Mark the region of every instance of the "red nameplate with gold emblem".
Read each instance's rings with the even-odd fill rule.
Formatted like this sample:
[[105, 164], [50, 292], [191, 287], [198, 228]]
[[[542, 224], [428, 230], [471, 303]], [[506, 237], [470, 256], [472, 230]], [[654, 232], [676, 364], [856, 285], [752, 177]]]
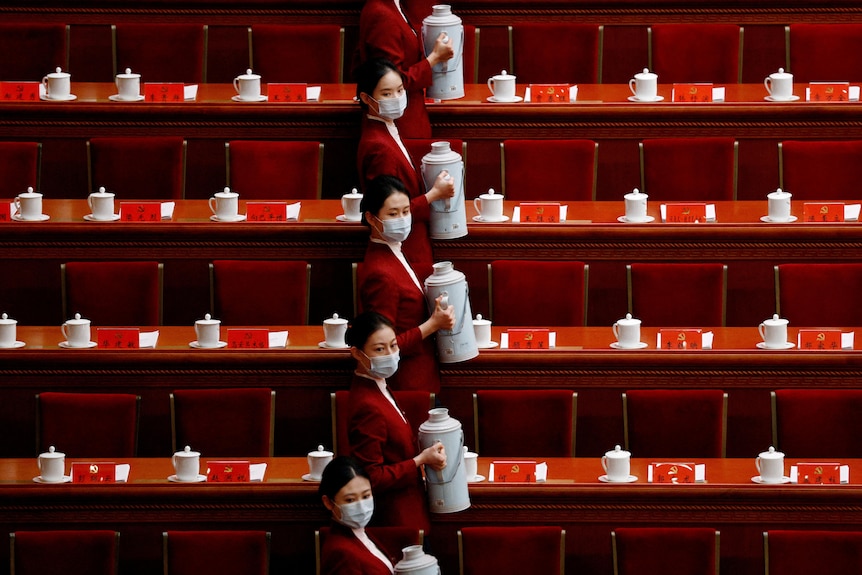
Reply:
[[250, 482], [250, 461], [207, 461], [207, 482], [221, 482], [225, 483], [232, 482]]
[[702, 349], [702, 329], [660, 329], [660, 333], [661, 349], [672, 350], [698, 350]]
[[267, 349], [269, 346], [269, 329], [252, 329], [228, 328], [228, 347], [232, 349]]
[[287, 202], [246, 202], [247, 214], [247, 221], [252, 222], [287, 222]]
[[569, 103], [569, 84], [529, 84], [531, 102], [538, 103]]
[[161, 202], [120, 202], [120, 215], [121, 221], [128, 222], [156, 222], [161, 221]]
[[811, 82], [809, 85], [809, 101], [814, 102], [840, 102], [849, 100], [849, 82]]
[[822, 222], [844, 222], [844, 203], [838, 202], [806, 202], [804, 205], [804, 212], [803, 221], [811, 223]]
[[307, 84], [303, 83], [267, 83], [267, 98], [269, 102], [288, 103], [307, 102]]
[[99, 348], [114, 349], [138, 349], [140, 344], [140, 328], [97, 328], [97, 344]]
[[545, 350], [549, 349], [549, 337], [550, 333], [549, 329], [523, 329], [513, 328], [507, 330], [508, 338], [508, 345], [509, 349], [534, 349]]
[[706, 203], [668, 203], [666, 206], [665, 223], [693, 223], [706, 221]]
[[6, 201], [0, 201], [0, 222], [11, 222], [13, 213], [12, 208], [10, 203]]
[[72, 483], [87, 484], [93, 484], [116, 483], [116, 463], [110, 462], [93, 462], [89, 463], [81, 462], [76, 462], [71, 464], [71, 471]]
[[797, 463], [797, 484], [840, 484], [840, 463]]
[[536, 461], [499, 460], [493, 462], [494, 470], [493, 482], [536, 482]]
[[673, 83], [673, 102], [702, 102], [707, 103], [713, 101], [712, 93], [713, 91], [713, 83]]
[[149, 103], [175, 103], [184, 101], [184, 83], [145, 83], [143, 89], [145, 101]]
[[523, 202], [519, 204], [520, 210], [520, 222], [525, 223], [560, 223], [560, 203], [532, 202]]
[[695, 483], [696, 479], [695, 468], [695, 463], [689, 463], [668, 462], [664, 463], [652, 463], [652, 483], [680, 484], [685, 483]]
[[7, 102], [31, 102], [39, 100], [39, 90], [40, 82], [12, 82], [6, 81], [0, 83], [0, 100]]
[[824, 330], [800, 329], [798, 333], [799, 343], [799, 349], [804, 350], [829, 351], [837, 351], [841, 350], [841, 330]]

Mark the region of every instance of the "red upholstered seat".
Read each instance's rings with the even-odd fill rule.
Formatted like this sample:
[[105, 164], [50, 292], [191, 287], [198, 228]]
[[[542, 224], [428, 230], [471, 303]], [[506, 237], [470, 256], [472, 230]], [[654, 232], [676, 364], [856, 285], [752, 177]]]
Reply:
[[[389, 554], [397, 560], [401, 560], [403, 548], [413, 545], [421, 545], [424, 540], [423, 530], [408, 527], [394, 526], [385, 527], [373, 526], [365, 529], [366, 533], [380, 546], [382, 551]], [[330, 531], [330, 527], [322, 527], [315, 532], [316, 575], [321, 575], [321, 554]]]
[[650, 201], [727, 201], [735, 199], [737, 174], [737, 143], [731, 138], [676, 138], [644, 140], [641, 144], [641, 191], [648, 193]]
[[269, 575], [270, 540], [272, 534], [262, 531], [171, 531], [163, 533], [164, 575]]
[[771, 530], [763, 533], [764, 539], [765, 575], [805, 575], [813, 573], [862, 573], [862, 532], [855, 531]]
[[304, 261], [217, 260], [210, 264], [211, 282], [211, 308], [216, 317], [225, 325], [303, 325], [308, 323], [310, 264]]
[[630, 390], [623, 393], [625, 447], [636, 457], [716, 458], [725, 456], [727, 406], [727, 394], [720, 390]]
[[799, 23], [790, 25], [787, 29], [787, 38], [789, 58], [789, 71], [794, 74], [794, 83], [808, 83], [812, 81], [862, 81], [862, 62], [857, 56], [862, 48], [862, 24], [817, 24]]
[[39, 81], [48, 73], [54, 71], [56, 67], [61, 67], [64, 71], [68, 71], [68, 57], [67, 50], [68, 26], [62, 23], [34, 22], [1, 22], [0, 27], [0, 81]]
[[523, 85], [531, 83], [581, 83], [592, 84], [601, 83], [601, 60], [603, 27], [595, 24], [580, 24], [568, 22], [545, 23], [522, 21], [510, 27], [511, 68], [509, 72], [516, 75], [518, 84]]
[[31, 187], [36, 191], [40, 191], [40, 168], [42, 144], [35, 142], [0, 142], [0, 173], [4, 175], [0, 180], [0, 194], [4, 197], [13, 197]]
[[851, 141], [784, 141], [779, 143], [780, 187], [793, 194], [793, 200], [862, 200], [862, 193], [859, 189], [859, 183], [862, 179], [862, 139]]
[[491, 306], [491, 317], [497, 325], [506, 326], [544, 327], [559, 326], [583, 326], [586, 322], [587, 288], [589, 266], [581, 262], [556, 262], [517, 260], [497, 260], [489, 263], [489, 283]]
[[206, 82], [204, 59], [207, 34], [207, 26], [200, 24], [187, 24], [143, 23], [136, 22], [117, 24], [114, 28], [115, 73], [131, 68], [132, 72], [141, 74], [141, 82], [174, 82], [195, 83]]
[[[304, 25], [256, 24], [251, 26], [252, 63], [254, 72], [261, 75], [263, 82], [320, 84], [325, 83], [339, 83], [343, 81], [344, 39], [344, 29], [334, 24]], [[291, 48], [299, 50], [306, 57], [285, 57], [285, 52]]]
[[137, 453], [138, 423], [140, 396], [125, 394], [44, 392], [36, 396], [37, 408], [37, 452], [45, 452], [51, 446], [71, 457], [91, 457], [108, 458], [135, 457]]
[[782, 264], [775, 267], [776, 311], [783, 317], [789, 320], [792, 327], [834, 327], [862, 325], [862, 308], [858, 304], [859, 295], [862, 291], [862, 263], [841, 263], [839, 264]]
[[575, 453], [577, 402], [577, 394], [567, 390], [478, 390], [473, 396], [476, 452], [485, 457], [573, 457]]
[[174, 451], [187, 445], [204, 456], [265, 457], [273, 455], [273, 441], [275, 412], [275, 392], [267, 388], [228, 388], [224, 389], [194, 389], [176, 390], [171, 395], [172, 438]]
[[719, 575], [719, 532], [708, 528], [618, 528], [612, 534], [614, 565], [614, 574], [619, 575], [659, 575], [667, 573], [668, 566], [672, 565], [675, 575]]
[[786, 453], [789, 457], [816, 458], [862, 458], [862, 446], [859, 441], [860, 419], [862, 412], [862, 390], [854, 389], [781, 389], [772, 393], [773, 442], [776, 448]]
[[[405, 390], [399, 391], [391, 390], [393, 397], [407, 420], [415, 430], [428, 419], [428, 411], [435, 406], [436, 394], [430, 392]], [[330, 394], [332, 424], [333, 452], [337, 455], [350, 455], [350, 446], [348, 433], [349, 391], [341, 390]]]
[[60, 572], [64, 575], [117, 575], [119, 568], [119, 532], [104, 530], [67, 530], [65, 531], [17, 531], [10, 534], [11, 544], [11, 572], [17, 575], [53, 575]]
[[119, 137], [91, 138], [88, 143], [89, 166], [88, 181], [90, 190], [96, 190], [100, 187], [117, 194], [117, 201], [149, 199], [180, 199], [184, 198], [186, 142], [180, 137], [165, 136], [167, 137]]
[[699, 328], [725, 325], [726, 303], [727, 266], [722, 264], [704, 263], [693, 264], [683, 263], [640, 263], [627, 266], [628, 309], [633, 316], [642, 320], [643, 325], [654, 327], [688, 327]]
[[590, 201], [595, 199], [597, 181], [598, 143], [590, 140], [506, 140], [501, 143], [501, 160], [503, 192], [507, 200], [518, 201]]
[[710, 82], [716, 84], [741, 83], [743, 31], [742, 27], [732, 24], [656, 24], [649, 28], [651, 58], [650, 71], [655, 72], [661, 84], [699, 82]]
[[231, 141], [226, 144], [228, 175], [227, 179], [228, 185], [244, 199], [261, 200], [285, 200], [320, 199], [322, 186], [323, 155], [324, 145], [318, 142], [306, 141]]
[[61, 265], [63, 297], [63, 319], [69, 319], [79, 312], [83, 318], [90, 319], [93, 326], [154, 326], [162, 324], [163, 264], [156, 262], [71, 262]]
[[565, 530], [557, 526], [534, 526], [498, 527], [464, 527], [458, 531], [459, 549], [459, 559], [462, 575], [497, 575], [516, 572], [531, 573], [546, 575], [563, 574], [565, 570]]

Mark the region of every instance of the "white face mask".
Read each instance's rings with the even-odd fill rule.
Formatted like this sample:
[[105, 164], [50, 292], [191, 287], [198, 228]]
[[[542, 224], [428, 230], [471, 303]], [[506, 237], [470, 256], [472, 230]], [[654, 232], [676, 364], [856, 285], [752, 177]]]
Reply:
[[391, 120], [397, 120], [402, 116], [407, 106], [407, 96], [406, 91], [402, 91], [400, 95], [395, 98], [391, 98], [383, 99], [378, 101], [373, 98], [370, 99], [377, 104], [378, 111], [378, 115], [383, 118]]
[[342, 524], [353, 529], [364, 528], [369, 522], [372, 516], [374, 509], [373, 496], [366, 499], [361, 499], [350, 503], [339, 505], [341, 517], [338, 521]]
[[407, 214], [406, 216], [381, 220], [383, 228], [381, 232], [382, 239], [392, 243], [403, 242], [410, 234], [412, 226], [412, 214]]
[[400, 359], [400, 355], [398, 349], [393, 353], [388, 355], [369, 357], [367, 356], [370, 362], [370, 366], [368, 370], [369, 374], [375, 378], [386, 379], [392, 376], [397, 370]]

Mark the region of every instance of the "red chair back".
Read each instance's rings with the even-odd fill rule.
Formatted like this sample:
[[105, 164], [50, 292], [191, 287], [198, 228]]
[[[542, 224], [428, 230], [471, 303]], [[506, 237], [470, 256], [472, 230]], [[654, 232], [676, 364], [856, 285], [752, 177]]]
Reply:
[[40, 175], [41, 143], [31, 142], [0, 142], [0, 174], [4, 174], [0, 182], [0, 194], [4, 197], [14, 197], [31, 187], [36, 191], [40, 191]]
[[627, 267], [627, 277], [629, 300], [629, 311], [635, 317], [641, 319], [644, 325], [659, 327], [686, 327], [699, 328], [725, 325], [726, 305], [726, 265], [708, 263], [696, 264], [658, 263], [654, 264], [632, 264]]
[[228, 185], [245, 200], [285, 200], [320, 199], [322, 186], [323, 152], [323, 143], [307, 141], [232, 141], [227, 144], [228, 164]]
[[766, 575], [798, 575], [814, 573], [858, 573], [862, 568], [862, 532], [855, 531], [771, 530], [764, 533], [764, 553], [766, 565]]
[[107, 191], [117, 193], [117, 201], [130, 200], [157, 200], [180, 199], [184, 198], [185, 164], [185, 142], [181, 137], [116, 137], [92, 138], [88, 143], [89, 165], [89, 186], [94, 192], [99, 187], [105, 187]]
[[[349, 429], [349, 391], [341, 390], [331, 394], [331, 407], [333, 432], [333, 451], [338, 455], [350, 456]], [[428, 419], [428, 411], [434, 407], [435, 401], [435, 394], [427, 391], [405, 390], [398, 391], [390, 390], [407, 421], [416, 429]]]
[[248, 325], [275, 326], [303, 325], [308, 323], [309, 285], [310, 265], [304, 261], [215, 260], [211, 265], [211, 292], [213, 314], [227, 326]]
[[602, 27], [594, 24], [579, 24], [567, 22], [544, 23], [523, 21], [511, 26], [512, 73], [516, 75], [519, 84], [542, 83], [595, 84], [601, 82], [600, 55], [601, 51]]
[[671, 138], [644, 140], [641, 145], [641, 190], [649, 195], [651, 201], [729, 201], [735, 199], [736, 187], [736, 142], [731, 138]]
[[[859, 416], [862, 411], [862, 390], [850, 389], [782, 389], [772, 393], [773, 439], [776, 448], [786, 453], [789, 457], [818, 458], [862, 458], [862, 447], [858, 439]], [[817, 425], [811, 425], [816, 417]]]
[[862, 24], [808, 24], [800, 23], [789, 25], [788, 32], [789, 72], [794, 73], [794, 82], [807, 84], [812, 81], [850, 81], [857, 82], [862, 80], [862, 63], [856, 56], [862, 49]]
[[651, 45], [651, 71], [657, 73], [661, 84], [675, 83], [708, 82], [718, 84], [739, 83], [741, 79], [741, 70], [742, 36], [741, 27], [734, 24], [657, 24], [650, 27]]
[[61, 67], [64, 71], [68, 72], [67, 37], [67, 26], [62, 23], [32, 22], [0, 22], [0, 78], [4, 81], [41, 81], [45, 74], [54, 71], [56, 67]]
[[675, 575], [719, 575], [718, 531], [706, 528], [618, 528], [612, 534], [613, 550], [616, 575], [659, 575], [667, 572], [668, 565], [673, 565]]
[[597, 180], [597, 166], [598, 144], [590, 140], [506, 140], [501, 143], [503, 192], [507, 200], [518, 201], [591, 201], [595, 199]]
[[573, 457], [575, 452], [575, 441], [577, 393], [566, 390], [478, 390], [474, 395], [474, 420], [477, 452], [483, 457]]
[[523, 572], [540, 573], [544, 575], [563, 574], [565, 569], [565, 531], [557, 526], [536, 526], [499, 527], [465, 527], [458, 531], [460, 562], [462, 566], [461, 573], [472, 575], [496, 575], [521, 571], [514, 566], [527, 567]]
[[241, 573], [245, 575], [269, 575], [270, 533], [262, 531], [170, 531], [163, 533], [165, 575], [233, 575]]
[[119, 532], [104, 530], [70, 530], [66, 531], [17, 531], [11, 534], [11, 558], [12, 572], [16, 575], [51, 575], [58, 572], [58, 562], [62, 562], [61, 572], [65, 575], [117, 575], [119, 568]]
[[776, 266], [776, 311], [791, 322], [792, 327], [830, 327], [862, 325], [862, 307], [857, 305], [859, 292], [862, 292], [862, 263], [842, 263], [840, 264], [783, 264]]
[[852, 141], [782, 141], [779, 146], [780, 172], [780, 184], [781, 188], [792, 193], [794, 200], [860, 200], [862, 196], [858, 188], [858, 183], [862, 178], [862, 164], [859, 160], [862, 156], [862, 139]]
[[518, 327], [584, 326], [586, 321], [586, 307], [588, 266], [581, 262], [555, 262], [516, 260], [497, 260], [490, 263], [491, 316], [496, 325]]
[[[254, 72], [263, 76], [264, 82], [286, 83], [330, 84], [343, 82], [344, 39], [344, 29], [332, 24], [307, 25], [257, 24], [252, 26], [252, 59]], [[287, 46], [293, 46], [302, 53], [314, 57], [303, 57], [289, 58], [285, 57], [284, 51]]]
[[38, 411], [37, 448], [39, 452], [45, 452], [52, 446], [71, 457], [126, 458], [137, 456], [138, 422], [140, 396], [128, 394], [72, 393], [44, 392], [36, 396]]
[[155, 262], [69, 262], [61, 266], [62, 281], [64, 293], [63, 304], [64, 319], [69, 319], [79, 312], [82, 317], [92, 320], [92, 326], [156, 326], [162, 324], [162, 264]]
[[196, 83], [206, 82], [204, 71], [204, 56], [206, 40], [206, 26], [201, 24], [123, 23], [115, 25], [115, 60], [117, 68], [116, 72], [121, 72], [130, 67], [133, 73], [141, 73], [141, 82], [173, 82]]

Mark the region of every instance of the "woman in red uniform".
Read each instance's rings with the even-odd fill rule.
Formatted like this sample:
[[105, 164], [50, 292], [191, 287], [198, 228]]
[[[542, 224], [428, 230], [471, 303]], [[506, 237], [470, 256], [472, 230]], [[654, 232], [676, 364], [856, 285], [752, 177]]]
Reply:
[[432, 66], [455, 57], [452, 43], [442, 33], [437, 37], [433, 51], [426, 58], [420, 31], [411, 24], [403, 11], [399, 0], [366, 0], [360, 16], [360, 34], [357, 57], [359, 65], [371, 59], [384, 58], [392, 62], [403, 76], [408, 99], [406, 111], [399, 125], [403, 138], [431, 138], [430, 122], [425, 105], [424, 90], [432, 85]]
[[439, 392], [440, 382], [436, 345], [434, 334], [441, 329], [452, 329], [455, 321], [454, 307], [441, 308], [439, 297], [430, 318], [422, 281], [432, 272], [429, 264], [414, 265], [410, 257], [401, 251], [402, 242], [411, 235], [411, 204], [400, 180], [390, 176], [380, 176], [369, 185], [360, 204], [364, 222], [370, 229], [370, 239], [358, 278], [360, 309], [380, 313], [394, 325], [401, 354], [401, 361], [398, 373], [389, 382], [395, 390], [415, 389]]
[[405, 253], [412, 262], [426, 264], [433, 262], [428, 224], [430, 217], [430, 203], [455, 196], [454, 180], [444, 171], [440, 173], [431, 189], [426, 191], [424, 181], [417, 164], [404, 146], [395, 121], [403, 111], [406, 94], [401, 75], [392, 63], [384, 60], [371, 60], [364, 64], [360, 72], [357, 87], [357, 97], [366, 113], [364, 118], [357, 158], [357, 166], [363, 191], [367, 189], [369, 183], [378, 176], [389, 175], [399, 178], [405, 186], [410, 198], [410, 205], [413, 218], [413, 232], [403, 247]]
[[420, 467], [425, 464], [437, 471], [446, 466], [446, 454], [443, 445], [439, 443], [420, 451], [415, 429], [398, 407], [386, 381], [399, 369], [399, 348], [392, 324], [382, 315], [366, 311], [353, 320], [345, 336], [357, 366], [350, 389], [348, 435], [352, 455], [368, 474], [375, 497], [373, 522], [378, 525], [403, 526], [429, 531], [430, 525], [428, 505]]

